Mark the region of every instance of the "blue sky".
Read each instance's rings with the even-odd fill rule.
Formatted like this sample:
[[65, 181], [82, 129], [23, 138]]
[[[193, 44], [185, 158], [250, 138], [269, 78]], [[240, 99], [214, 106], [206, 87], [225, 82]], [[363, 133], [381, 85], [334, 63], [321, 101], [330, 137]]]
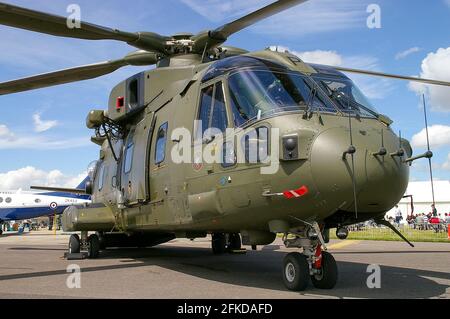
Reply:
[[[309, 2], [262, 22], [230, 38], [227, 44], [253, 50], [274, 46], [286, 48], [298, 54], [308, 62], [320, 62], [400, 74], [432, 77], [450, 81], [450, 0], [417, 1], [397, 0], [340, 0], [310, 0]], [[88, 111], [95, 108], [106, 108], [110, 89], [123, 79], [144, 69], [129, 67], [99, 79], [0, 97], [0, 188], [24, 187], [32, 182], [50, 184], [73, 184], [83, 173], [89, 162], [98, 158], [98, 147], [89, 142], [90, 132], [84, 125]], [[80, 6], [83, 20], [127, 31], [151, 31], [168, 35], [184, 31], [193, 32], [213, 28], [271, 2], [271, 0], [156, 0], [110, 1], [90, 0], [4, 0], [9, 3], [66, 16], [66, 7], [74, 2]], [[391, 117], [395, 122], [394, 128], [414, 143], [416, 153], [423, 151], [424, 134], [420, 134], [424, 127], [419, 92], [425, 90], [430, 108], [430, 122], [433, 148], [436, 155], [434, 159], [435, 173], [439, 179], [450, 179], [450, 88], [428, 88], [399, 81], [352, 76], [381, 112]], [[111, 41], [87, 41], [59, 38], [0, 26], [0, 82], [38, 73], [122, 57], [135, 49], [124, 44]], [[374, 3], [381, 7], [381, 29], [368, 29], [366, 22], [368, 5]], [[414, 164], [411, 179], [416, 180], [428, 179], [426, 160]]]

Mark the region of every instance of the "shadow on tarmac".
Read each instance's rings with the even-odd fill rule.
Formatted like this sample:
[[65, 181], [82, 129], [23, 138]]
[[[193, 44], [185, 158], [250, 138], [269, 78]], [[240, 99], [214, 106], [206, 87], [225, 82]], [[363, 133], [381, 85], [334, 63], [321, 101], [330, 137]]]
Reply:
[[[109, 260], [118, 259], [118, 264], [94, 267], [83, 267], [83, 261], [78, 262], [84, 273], [122, 269], [129, 269], [152, 266], [157, 266], [200, 278], [233, 285], [283, 291], [287, 291], [282, 282], [281, 267], [285, 252], [277, 251], [277, 246], [267, 248], [262, 251], [248, 251], [247, 254], [235, 255], [227, 254], [219, 256], [213, 255], [210, 249], [189, 247], [160, 246], [146, 249], [110, 249], [102, 252], [100, 258]], [[433, 280], [426, 277], [444, 280], [450, 280], [450, 273], [385, 266], [381, 266], [381, 289], [368, 289], [366, 283], [369, 274], [367, 270], [368, 264], [342, 261], [338, 263], [339, 273], [339, 282], [334, 290], [320, 290], [313, 288], [312, 283], [304, 294], [328, 297], [349, 298], [426, 298], [437, 297], [445, 293], [449, 286], [440, 284]], [[8, 280], [63, 275], [67, 274], [66, 269], [59, 270], [6, 275], [0, 275], [0, 282]], [[406, 251], [402, 252], [334, 252], [334, 254], [384, 254], [389, 253], [398, 254], [400, 259], [402, 253], [416, 253], [420, 259], [422, 254], [449, 253], [441, 251]]]

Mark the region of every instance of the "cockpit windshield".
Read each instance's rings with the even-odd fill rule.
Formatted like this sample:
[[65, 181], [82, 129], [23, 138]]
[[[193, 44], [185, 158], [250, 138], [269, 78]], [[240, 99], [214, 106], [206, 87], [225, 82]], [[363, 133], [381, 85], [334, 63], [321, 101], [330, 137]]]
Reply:
[[330, 104], [324, 102], [322, 97], [314, 87], [314, 83], [298, 73], [292, 72], [280, 72], [271, 70], [245, 69], [231, 74], [228, 81], [235, 125], [239, 126], [252, 120], [257, 120], [275, 113], [300, 110], [320, 110], [324, 112], [336, 112], [336, 109]]
[[356, 85], [352, 80], [344, 77], [337, 77], [318, 74], [319, 75], [313, 75], [312, 77], [335, 103], [342, 112], [349, 113], [355, 113], [364, 117], [378, 117], [378, 112], [368, 99]]

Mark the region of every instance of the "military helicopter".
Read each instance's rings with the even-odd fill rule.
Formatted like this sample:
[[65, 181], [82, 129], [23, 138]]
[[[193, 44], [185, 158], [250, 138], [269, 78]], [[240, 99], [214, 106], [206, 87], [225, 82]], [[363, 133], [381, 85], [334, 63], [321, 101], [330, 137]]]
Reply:
[[0, 84], [0, 95], [9, 94], [95, 78], [129, 65], [155, 65], [155, 68], [128, 78], [112, 89], [107, 110], [92, 110], [87, 117], [87, 126], [95, 132], [91, 141], [100, 147], [99, 160], [91, 164], [88, 170], [92, 182], [84, 189], [72, 189], [73, 193], [92, 194], [92, 205], [67, 208], [63, 215], [63, 230], [82, 233], [69, 237], [69, 256], [87, 250], [88, 258], [97, 258], [101, 250], [111, 247], [153, 246], [178, 238], [194, 239], [212, 235], [212, 251], [216, 254], [239, 250], [242, 244], [250, 246], [269, 245], [282, 233], [285, 247], [302, 249], [286, 255], [282, 269], [283, 280], [288, 290], [305, 290], [311, 281], [316, 288], [331, 289], [337, 284], [338, 272], [335, 260], [326, 250], [330, 229], [337, 228], [338, 238], [345, 239], [348, 234], [346, 226], [371, 219], [388, 226], [383, 217], [404, 195], [409, 179], [409, 163], [420, 158], [431, 158], [431, 151], [415, 157], [409, 142], [393, 133], [390, 117], [378, 113], [353, 82], [341, 71], [449, 86], [447, 82], [305, 63], [292, 53], [267, 50], [252, 52], [223, 45], [230, 36], [261, 20], [302, 3], [307, 0], [279, 0], [244, 17], [215, 29], [194, 34], [184, 33], [168, 36], [147, 32], [127, 32], [83, 22], [79, 28], [67, 28], [66, 18], [0, 3], [0, 24], [56, 36], [92, 40], [113, 40], [123, 42], [139, 49], [120, 59], [43, 74]]

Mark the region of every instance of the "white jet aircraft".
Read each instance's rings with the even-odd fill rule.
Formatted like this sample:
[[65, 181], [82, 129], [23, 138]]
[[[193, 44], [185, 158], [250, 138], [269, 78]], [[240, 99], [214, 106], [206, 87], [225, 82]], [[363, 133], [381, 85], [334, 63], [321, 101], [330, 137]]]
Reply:
[[[78, 194], [68, 189], [68, 192], [60, 191], [38, 192], [8, 191], [0, 191], [0, 236], [2, 233], [3, 223], [8, 221], [29, 219], [56, 214], [61, 214], [68, 206], [80, 206], [91, 202], [90, 195], [83, 194], [87, 183], [90, 179], [87, 176], [83, 181], [75, 190], [79, 192]], [[50, 190], [53, 188], [47, 188]]]

